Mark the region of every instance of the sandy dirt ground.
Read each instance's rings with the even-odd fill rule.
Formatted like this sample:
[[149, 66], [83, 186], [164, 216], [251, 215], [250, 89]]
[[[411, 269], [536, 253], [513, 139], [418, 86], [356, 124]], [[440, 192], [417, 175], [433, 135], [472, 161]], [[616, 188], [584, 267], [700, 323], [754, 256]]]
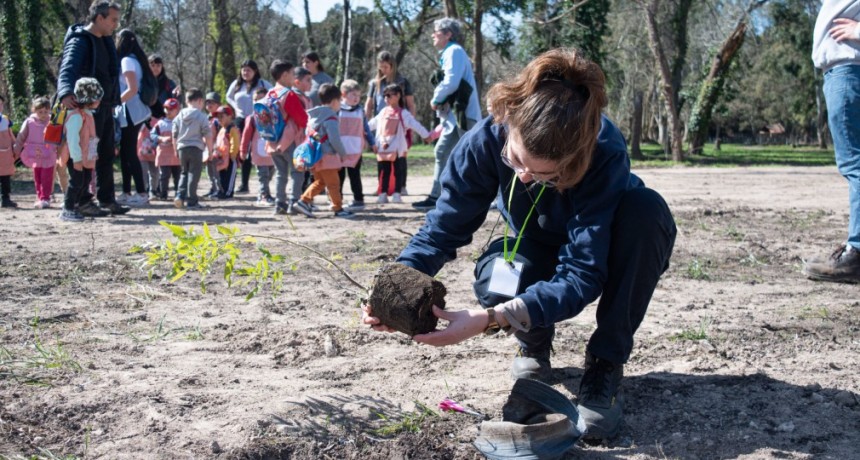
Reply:
[[[479, 423], [468, 415], [439, 413], [435, 406], [447, 396], [497, 419], [510, 389], [509, 365], [517, 348], [512, 337], [481, 337], [441, 349], [418, 345], [402, 334], [376, 333], [359, 324], [358, 290], [293, 246], [267, 241], [265, 246], [296, 264], [296, 271], [286, 271], [284, 290], [273, 298], [267, 290], [246, 303], [243, 288], [225, 288], [221, 268], [212, 272], [202, 293], [196, 274], [169, 284], [160, 268], [151, 279], [138, 268], [140, 256], [127, 253], [133, 245], [172, 238], [158, 220], [199, 228], [202, 222], [239, 227], [242, 233], [279, 236], [304, 243], [330, 256], [366, 286], [382, 263], [393, 260], [424, 219], [408, 205], [430, 189], [429, 177], [410, 177], [407, 204], [370, 205], [353, 222], [336, 219], [325, 211], [315, 220], [293, 216], [294, 229], [285, 219], [253, 206], [252, 194], [196, 212], [178, 211], [163, 201], [124, 216], [70, 224], [58, 221], [57, 210], [27, 209], [34, 195], [16, 195], [23, 209], [0, 212], [4, 233], [0, 246], [0, 445], [0, 457], [23, 458], [38, 454], [45, 458], [432, 459], [482, 458], [472, 445]], [[624, 372], [625, 424], [618, 438], [600, 445], [578, 443], [569, 458], [804, 458], [857, 458], [860, 444], [860, 357], [860, 286], [818, 283], [802, 278], [802, 258], [830, 252], [843, 237], [847, 221], [847, 185], [833, 167], [805, 168], [648, 169], [636, 173], [667, 198], [680, 229], [671, 265], [657, 289]], [[593, 304], [576, 318], [559, 324], [553, 360], [556, 389], [574, 398], [581, 378], [585, 344], [594, 328]], [[449, 309], [479, 308], [471, 292], [473, 261], [490, 236], [498, 215], [493, 211], [474, 239], [438, 276], [447, 285]], [[364, 188], [376, 188], [368, 177]]]

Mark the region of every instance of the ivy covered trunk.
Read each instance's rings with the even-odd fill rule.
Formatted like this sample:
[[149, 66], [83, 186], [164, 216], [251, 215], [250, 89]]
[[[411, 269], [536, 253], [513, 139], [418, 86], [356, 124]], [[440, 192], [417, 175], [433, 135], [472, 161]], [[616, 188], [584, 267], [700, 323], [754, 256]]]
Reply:
[[9, 88], [9, 100], [6, 105], [6, 111], [14, 121], [20, 124], [26, 117], [28, 112], [27, 93], [27, 85], [24, 64], [23, 48], [21, 44], [19, 30], [19, 18], [15, 0], [0, 0], [0, 37], [2, 37], [3, 55], [5, 56], [4, 69]]
[[25, 47], [27, 51], [27, 62], [29, 74], [29, 84], [30, 94], [34, 97], [38, 95], [43, 96], [48, 96], [48, 87], [46, 65], [44, 57], [44, 51], [42, 43], [42, 30], [41, 26], [42, 10], [42, 6], [40, 0], [24, 0], [23, 3], [24, 8], [23, 13], [27, 20], [27, 26], [24, 31]]
[[432, 311], [433, 304], [444, 309], [446, 290], [442, 283], [415, 269], [399, 263], [392, 263], [382, 267], [375, 277], [368, 302], [371, 307], [372, 315], [380, 319], [380, 323], [411, 336], [431, 332], [436, 329], [438, 321]]

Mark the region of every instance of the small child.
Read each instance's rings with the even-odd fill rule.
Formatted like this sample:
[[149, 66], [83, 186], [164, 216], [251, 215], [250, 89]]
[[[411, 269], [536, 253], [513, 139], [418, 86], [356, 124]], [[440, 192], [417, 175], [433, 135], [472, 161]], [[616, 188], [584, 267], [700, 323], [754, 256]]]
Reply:
[[346, 152], [340, 136], [338, 119], [336, 114], [340, 110], [341, 100], [341, 91], [337, 86], [327, 83], [320, 86], [319, 95], [322, 104], [308, 111], [308, 130], [315, 130], [321, 145], [322, 158], [313, 167], [314, 180], [295, 205], [295, 209], [309, 217], [313, 218], [312, 204], [313, 198], [325, 189], [332, 203], [332, 208], [335, 217], [350, 219], [354, 217], [353, 212], [343, 209], [338, 172], [342, 167]]
[[178, 155], [181, 167], [181, 174], [177, 194], [173, 204], [178, 208], [199, 209], [204, 208], [199, 203], [197, 188], [202, 172], [203, 149], [207, 148], [209, 152], [214, 152], [212, 132], [207, 115], [202, 111], [204, 100], [203, 94], [199, 89], [193, 88], [186, 93], [186, 108], [181, 110], [178, 116], [174, 119], [171, 131], [175, 146], [178, 150]]
[[[295, 71], [295, 78], [292, 88], [303, 105], [305, 111], [310, 110], [313, 106], [312, 100], [305, 94], [309, 94], [313, 85], [313, 75], [309, 70], [303, 67], [298, 67]], [[302, 174], [303, 179], [301, 185], [301, 192], [305, 192], [313, 180], [311, 171], [306, 171]], [[290, 215], [295, 213], [290, 207]], [[294, 200], [290, 205], [294, 204]]]
[[54, 167], [57, 161], [57, 147], [44, 141], [44, 131], [50, 120], [51, 112], [50, 101], [45, 97], [36, 97], [31, 104], [31, 115], [25, 120], [17, 137], [16, 150], [25, 166], [32, 168], [37, 198], [33, 207], [44, 209], [50, 207], [53, 184]]
[[15, 172], [15, 162], [16, 158], [15, 149], [15, 140], [12, 130], [13, 123], [8, 118], [3, 116], [5, 99], [0, 95], [0, 191], [2, 191], [2, 202], [0, 202], [0, 207], [7, 208], [16, 208], [18, 204], [10, 199], [11, 189], [11, 179]]
[[[240, 145], [240, 157], [243, 161], [249, 157], [256, 168], [260, 186], [256, 206], [273, 206], [275, 201], [270, 192], [270, 182], [274, 172], [274, 164], [272, 158], [266, 154], [265, 147], [265, 140], [261, 138], [256, 128], [256, 114], [253, 114], [246, 120]], [[259, 88], [255, 91], [254, 100], [259, 101], [266, 97], [268, 90], [264, 88]]]
[[169, 186], [170, 178], [173, 177], [174, 191], [174, 197], [178, 195], [180, 175], [182, 170], [180, 164], [179, 158], [173, 143], [172, 132], [173, 121], [178, 115], [180, 111], [180, 103], [176, 98], [171, 98], [166, 100], [163, 106], [165, 113], [165, 117], [159, 120], [153, 129], [151, 135], [151, 140], [156, 146], [156, 155], [155, 164], [160, 170], [159, 199], [163, 200], [167, 200], [169, 195]]
[[365, 113], [360, 103], [361, 93], [361, 86], [354, 80], [345, 80], [340, 87], [343, 97], [339, 114], [339, 125], [341, 138], [346, 150], [346, 158], [344, 162], [344, 167], [339, 170], [339, 175], [341, 195], [346, 176], [348, 175], [353, 196], [353, 200], [349, 207], [353, 210], [359, 210], [364, 208], [364, 199], [360, 172], [362, 161], [361, 155], [365, 144], [370, 145], [376, 152], [375, 140], [369, 128]]
[[215, 162], [220, 175], [219, 177], [222, 190], [218, 197], [220, 199], [229, 199], [233, 198], [236, 175], [237, 163], [237, 158], [239, 154], [240, 142], [240, 135], [238, 127], [234, 123], [234, 113], [232, 108], [225, 104], [217, 109], [216, 114], [221, 128], [216, 139], [215, 148]]
[[[221, 128], [215, 113], [221, 104], [221, 98], [219, 93], [215, 92], [208, 92], [205, 97], [205, 109], [208, 114], [212, 138], [215, 139]], [[220, 183], [220, 176], [215, 162], [211, 160], [213, 152], [208, 150], [208, 157], [206, 161], [207, 174], [210, 181], [210, 190], [205, 197], [215, 199], [221, 194], [223, 189]]]
[[85, 219], [80, 210], [85, 206], [93, 206], [85, 192], [89, 187], [98, 154], [99, 139], [97, 135], [93, 113], [98, 107], [104, 94], [102, 87], [95, 78], [85, 77], [80, 79], [75, 83], [74, 94], [78, 104], [78, 109], [72, 110], [68, 114], [64, 128], [66, 141], [60, 148], [61, 161], [67, 165], [69, 176], [69, 182], [65, 197], [63, 209], [60, 215], [61, 220], [71, 222], [81, 222]]
[[[275, 194], [276, 202], [274, 214], [289, 214], [294, 213], [294, 203], [299, 200], [304, 173], [296, 171], [292, 166], [292, 155], [297, 145], [304, 140], [304, 128], [307, 124], [307, 113], [302, 98], [296, 91], [290, 90], [294, 83], [294, 67], [291, 62], [280, 60], [274, 60], [270, 66], [270, 74], [276, 83], [273, 89], [269, 92], [267, 97], [278, 97], [278, 104], [285, 121], [285, 125], [278, 142], [266, 141], [265, 146], [266, 152], [273, 160], [275, 171]], [[287, 184], [289, 180], [291, 188], [287, 194]]]
[[430, 134], [412, 115], [402, 104], [402, 89], [397, 85], [389, 85], [383, 92], [387, 106], [375, 117], [369, 122], [370, 128], [376, 130], [378, 171], [379, 180], [377, 192], [378, 196], [377, 203], [387, 203], [389, 194], [393, 203], [402, 203], [401, 192], [402, 182], [396, 179], [404, 174], [405, 164], [404, 156], [408, 148], [405, 134], [407, 129], [411, 128], [420, 134], [422, 138], [429, 141]]
[[159, 170], [156, 163], [157, 144], [151, 140], [151, 135], [152, 129], [158, 122], [157, 118], [153, 117], [143, 123], [138, 135], [138, 140], [137, 144], [138, 158], [141, 164], [142, 172], [148, 194], [150, 200], [155, 200], [161, 195], [159, 192]]

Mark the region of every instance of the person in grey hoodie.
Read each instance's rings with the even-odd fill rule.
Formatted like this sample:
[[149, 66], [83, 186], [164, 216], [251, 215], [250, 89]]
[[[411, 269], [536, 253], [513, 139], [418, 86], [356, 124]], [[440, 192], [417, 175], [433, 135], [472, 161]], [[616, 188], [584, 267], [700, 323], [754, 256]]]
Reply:
[[816, 280], [860, 283], [860, 22], [860, 0], [825, 0], [815, 23], [812, 58], [815, 66], [824, 72], [824, 84], [823, 89], [828, 112], [828, 121], [833, 141], [837, 166], [839, 171], [849, 183], [849, 220], [847, 241], [842, 243], [828, 256], [811, 258], [804, 262], [803, 272], [806, 276]]
[[174, 121], [172, 128], [172, 134], [179, 158], [182, 171], [174, 204], [177, 208], [202, 209], [197, 194], [197, 189], [202, 171], [203, 149], [208, 148], [209, 152], [213, 151], [213, 139], [208, 117], [202, 110], [204, 102], [204, 95], [201, 90], [194, 88], [186, 92], [186, 101], [187, 107], [182, 110]]
[[327, 83], [320, 86], [319, 95], [322, 104], [308, 111], [308, 135], [313, 135], [320, 143], [322, 157], [311, 169], [314, 175], [314, 181], [302, 195], [295, 205], [295, 209], [307, 216], [313, 218], [312, 206], [313, 198], [324, 190], [327, 190], [335, 217], [350, 219], [354, 217], [354, 213], [343, 208], [343, 199], [340, 190], [340, 183], [339, 172], [343, 165], [343, 161], [346, 156], [346, 150], [341, 139], [337, 114], [341, 107], [341, 92], [339, 88], [332, 84]]

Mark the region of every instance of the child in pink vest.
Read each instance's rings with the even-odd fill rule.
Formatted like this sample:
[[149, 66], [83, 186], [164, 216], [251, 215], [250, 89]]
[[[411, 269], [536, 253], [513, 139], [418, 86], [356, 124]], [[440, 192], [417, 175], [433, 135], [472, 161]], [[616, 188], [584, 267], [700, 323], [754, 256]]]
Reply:
[[[256, 168], [260, 186], [256, 206], [272, 206], [276, 203], [270, 192], [270, 181], [274, 174], [274, 163], [272, 157], [266, 153], [265, 140], [261, 138], [256, 128], [256, 113], [247, 119], [242, 134], [240, 146], [240, 158], [244, 161], [249, 157]], [[264, 99], [268, 91], [264, 88], [258, 88], [255, 93], [254, 99], [257, 101]]]
[[144, 122], [138, 134], [137, 146], [138, 158], [140, 162], [148, 196], [150, 200], [154, 200], [160, 196], [159, 190], [159, 170], [156, 164], [156, 143], [152, 142], [151, 137], [152, 128], [158, 123], [159, 119], [152, 117], [148, 121]]
[[389, 85], [383, 92], [387, 106], [375, 117], [369, 122], [370, 128], [376, 130], [376, 140], [379, 184], [377, 191], [378, 196], [377, 203], [387, 203], [389, 194], [393, 203], [402, 203], [401, 194], [402, 182], [396, 179], [404, 174], [405, 164], [405, 155], [408, 149], [406, 137], [406, 130], [410, 128], [420, 134], [422, 138], [429, 141], [430, 134], [412, 115], [402, 104], [402, 89], [397, 85]]
[[95, 124], [92, 112], [99, 106], [104, 93], [103, 89], [96, 78], [85, 77], [78, 80], [75, 85], [74, 94], [79, 108], [69, 112], [64, 128], [66, 141], [60, 148], [61, 161], [66, 164], [69, 172], [69, 183], [66, 193], [63, 210], [60, 215], [61, 220], [71, 222], [82, 222], [84, 218], [79, 209], [85, 206], [94, 206], [90, 201], [84, 201], [86, 196], [84, 191], [88, 189], [98, 155], [98, 147], [99, 139], [96, 134]]
[[159, 121], [152, 130], [150, 139], [156, 146], [155, 166], [160, 168], [160, 183], [158, 187], [159, 194], [158, 198], [162, 200], [168, 200], [170, 180], [173, 177], [174, 193], [175, 198], [181, 173], [180, 161], [173, 142], [172, 131], [173, 121], [178, 115], [181, 109], [179, 101], [173, 97], [165, 101], [163, 105], [166, 116]]
[[57, 147], [44, 141], [44, 131], [50, 120], [50, 101], [44, 97], [37, 97], [31, 103], [31, 115], [24, 122], [17, 136], [16, 149], [24, 165], [33, 169], [33, 174], [37, 198], [34, 204], [35, 208], [46, 208], [50, 207], [53, 184], [53, 178], [54, 170], [57, 159]]
[[339, 125], [341, 138], [346, 150], [346, 157], [344, 161], [344, 166], [339, 172], [341, 192], [343, 188], [345, 180], [348, 174], [353, 200], [349, 207], [352, 210], [359, 210], [364, 208], [364, 198], [360, 172], [362, 161], [361, 155], [367, 144], [376, 152], [375, 140], [369, 127], [365, 113], [360, 103], [361, 93], [361, 86], [354, 80], [346, 80], [340, 85], [343, 96], [339, 113]]
[[7, 208], [16, 208], [17, 204], [10, 199], [11, 189], [11, 179], [15, 172], [15, 161], [16, 157], [15, 148], [15, 139], [12, 132], [12, 121], [3, 115], [5, 99], [0, 95], [0, 190], [2, 190], [2, 203], [0, 207]]

